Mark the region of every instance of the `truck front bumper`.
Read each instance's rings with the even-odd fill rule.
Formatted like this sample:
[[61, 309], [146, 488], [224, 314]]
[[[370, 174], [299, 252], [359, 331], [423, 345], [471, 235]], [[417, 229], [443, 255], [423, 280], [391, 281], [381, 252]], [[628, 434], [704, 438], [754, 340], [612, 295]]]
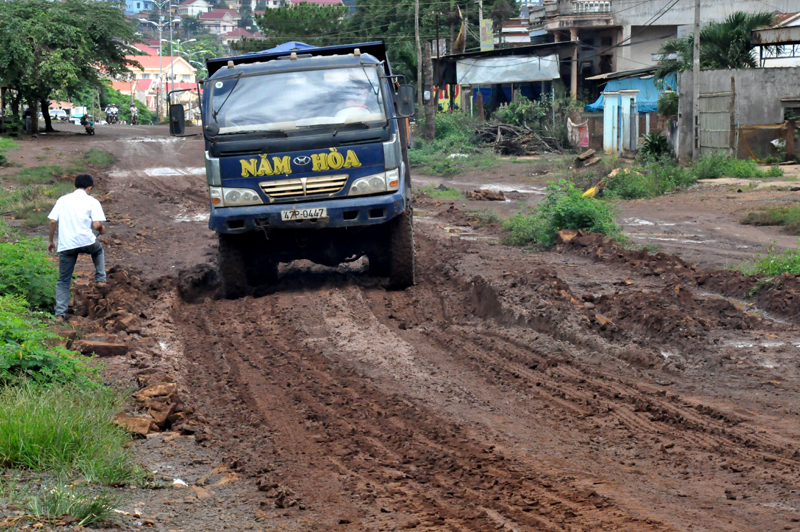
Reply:
[[[208, 227], [215, 232], [229, 234], [252, 232], [263, 228], [286, 229], [310, 229], [363, 226], [386, 223], [403, 212], [406, 206], [406, 199], [401, 191], [387, 195], [332, 199], [294, 204], [289, 203], [240, 207], [215, 208], [212, 203]], [[304, 209], [323, 208], [327, 208], [327, 217], [314, 220], [283, 221], [280, 212], [297, 208]]]

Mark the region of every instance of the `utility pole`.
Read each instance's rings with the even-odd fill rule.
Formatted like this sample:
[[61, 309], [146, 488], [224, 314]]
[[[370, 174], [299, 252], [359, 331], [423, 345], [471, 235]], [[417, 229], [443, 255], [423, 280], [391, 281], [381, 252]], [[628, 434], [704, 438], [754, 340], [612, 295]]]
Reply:
[[[170, 45], [170, 69], [171, 89], [169, 90], [174, 90], [174, 68], [173, 45], [173, 28], [172, 9], [171, 0], [170, 0], [168, 4], [169, 13]], [[169, 102], [165, 100], [166, 109], [168, 109]]]
[[700, 64], [700, 0], [695, 0], [694, 21], [693, 63], [693, 80], [692, 84], [693, 96], [693, 129], [693, 141], [692, 160], [695, 161], [699, 160], [700, 154], [700, 90], [699, 86]]
[[417, 58], [417, 77], [418, 83], [417, 95], [418, 105], [424, 105], [423, 94], [422, 60], [419, 30], [419, 0], [415, 0], [415, 35]]

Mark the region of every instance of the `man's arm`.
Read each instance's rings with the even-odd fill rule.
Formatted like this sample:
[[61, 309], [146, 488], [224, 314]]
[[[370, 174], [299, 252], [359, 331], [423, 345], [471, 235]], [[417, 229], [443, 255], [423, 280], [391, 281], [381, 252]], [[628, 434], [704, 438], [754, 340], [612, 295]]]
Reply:
[[56, 248], [54, 241], [55, 232], [58, 226], [58, 220], [50, 220], [49, 229], [49, 235], [48, 252], [53, 253]]
[[97, 230], [99, 235], [105, 235], [107, 231], [105, 226], [100, 221], [96, 221], [92, 223], [92, 229]]

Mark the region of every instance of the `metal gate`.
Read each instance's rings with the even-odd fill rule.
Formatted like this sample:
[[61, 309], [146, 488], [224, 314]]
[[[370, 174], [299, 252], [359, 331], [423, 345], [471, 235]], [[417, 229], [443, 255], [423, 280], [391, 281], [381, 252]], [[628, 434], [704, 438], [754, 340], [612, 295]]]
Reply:
[[700, 156], [719, 155], [727, 156], [731, 153], [732, 145], [731, 134], [732, 130], [734, 106], [731, 92], [700, 93], [699, 140]]

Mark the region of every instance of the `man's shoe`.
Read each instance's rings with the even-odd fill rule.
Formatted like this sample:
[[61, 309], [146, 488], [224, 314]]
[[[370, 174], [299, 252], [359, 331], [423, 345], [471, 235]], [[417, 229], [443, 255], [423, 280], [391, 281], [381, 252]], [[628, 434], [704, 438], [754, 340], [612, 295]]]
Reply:
[[60, 315], [55, 317], [55, 321], [60, 322], [67, 322], [68, 320], [67, 316], [63, 315]]

